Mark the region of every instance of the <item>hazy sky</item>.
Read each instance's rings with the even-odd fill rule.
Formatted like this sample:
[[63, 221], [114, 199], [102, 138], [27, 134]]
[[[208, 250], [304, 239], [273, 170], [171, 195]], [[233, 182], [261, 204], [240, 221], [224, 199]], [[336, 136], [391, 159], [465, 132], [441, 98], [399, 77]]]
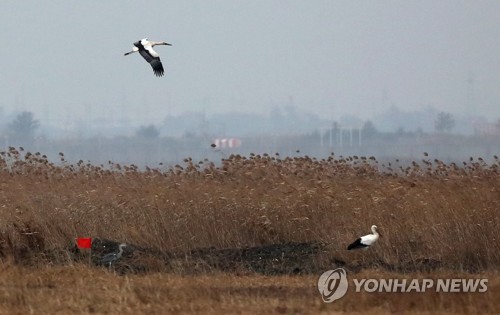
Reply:
[[[0, 106], [9, 111], [16, 109], [33, 111], [40, 120], [48, 118], [71, 121], [76, 119], [112, 117], [157, 124], [167, 115], [176, 115], [185, 111], [204, 111], [209, 115], [231, 110], [267, 114], [272, 107], [292, 103], [299, 108], [334, 119], [345, 114], [354, 114], [366, 119], [393, 104], [405, 110], [418, 109], [431, 105], [441, 110], [462, 113], [466, 111], [468, 85], [467, 80], [473, 78], [475, 112], [495, 120], [500, 118], [500, 1], [419, 0], [415, 1], [303, 1], [277, 0], [163, 1], [0, 1], [0, 33], [2, 52], [0, 62]], [[137, 53], [124, 58], [123, 53], [130, 51], [133, 42], [145, 37], [170, 42], [173, 46], [157, 46], [166, 71], [163, 78], [155, 77], [150, 66]]]

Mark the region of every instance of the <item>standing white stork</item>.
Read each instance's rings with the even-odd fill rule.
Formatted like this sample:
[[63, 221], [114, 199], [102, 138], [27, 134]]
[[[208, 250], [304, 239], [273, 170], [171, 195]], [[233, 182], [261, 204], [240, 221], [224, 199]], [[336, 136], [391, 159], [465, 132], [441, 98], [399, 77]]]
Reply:
[[130, 54], [135, 52], [139, 52], [144, 59], [153, 67], [154, 74], [159, 77], [164, 75], [164, 69], [162, 64], [158, 53], [152, 49], [157, 45], [164, 45], [173, 46], [169, 43], [163, 42], [150, 41], [146, 38], [145, 38], [132, 44], [134, 45], [133, 50], [129, 52], [124, 54], [126, 56]]
[[348, 250], [357, 249], [362, 249], [366, 250], [371, 246], [377, 241], [379, 237], [379, 233], [377, 231], [377, 226], [372, 224], [371, 228], [372, 234], [370, 234], [363, 236], [359, 238], [348, 246], [347, 248]]

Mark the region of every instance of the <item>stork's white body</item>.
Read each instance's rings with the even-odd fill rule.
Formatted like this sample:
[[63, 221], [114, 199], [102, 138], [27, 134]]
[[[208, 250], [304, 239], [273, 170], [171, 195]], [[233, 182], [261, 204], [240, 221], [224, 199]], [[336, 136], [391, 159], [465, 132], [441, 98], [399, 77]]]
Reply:
[[135, 52], [139, 52], [144, 59], [153, 67], [154, 74], [159, 77], [164, 75], [164, 69], [158, 54], [153, 48], [154, 46], [159, 45], [167, 45], [171, 46], [171, 44], [164, 42], [149, 41], [147, 38], [142, 39], [142, 40], [135, 42], [132, 51], [124, 54], [125, 56]]
[[361, 237], [359, 238], [348, 246], [347, 250], [357, 249], [361, 249], [366, 250], [370, 247], [376, 243], [379, 238], [379, 234], [377, 231], [377, 227], [376, 225], [372, 225], [371, 229], [372, 233]]

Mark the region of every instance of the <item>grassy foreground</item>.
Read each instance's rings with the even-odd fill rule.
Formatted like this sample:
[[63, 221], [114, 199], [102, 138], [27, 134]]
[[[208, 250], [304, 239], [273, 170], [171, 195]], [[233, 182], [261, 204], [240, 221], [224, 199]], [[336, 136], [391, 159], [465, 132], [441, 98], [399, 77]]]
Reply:
[[[138, 169], [135, 165], [113, 165], [97, 166], [81, 161], [75, 165], [65, 162], [62, 153], [60, 163], [54, 164], [41, 154], [12, 149], [0, 154], [0, 313], [38, 314], [95, 313], [121, 314], [154, 313], [313, 313], [360, 312], [381, 313], [411, 310], [422, 312], [498, 312], [500, 252], [498, 233], [500, 225], [500, 162], [496, 156], [488, 164], [481, 158], [474, 158], [459, 165], [431, 159], [424, 155], [422, 159], [404, 164], [398, 161], [380, 162], [374, 158], [350, 157], [319, 160], [307, 157], [285, 158], [275, 155], [232, 156], [217, 166], [210, 162], [186, 160], [183, 166]], [[482, 294], [374, 294], [348, 292], [347, 296], [331, 304], [324, 304], [315, 286], [320, 271], [343, 266], [360, 278], [404, 277], [461, 278], [489, 278], [488, 291]], [[182, 265], [192, 251], [200, 248], [235, 249], [290, 242], [316, 242], [322, 244], [322, 250], [310, 261], [296, 260], [298, 275], [266, 276], [247, 269], [245, 265], [230, 271], [217, 269], [203, 261]], [[179, 253], [174, 271], [171, 262], [155, 257], [138, 257], [144, 267], [141, 274], [118, 275], [99, 268], [86, 266], [70, 252], [77, 236], [89, 236], [125, 242], [159, 253]], [[379, 226], [382, 236], [376, 247], [366, 252], [348, 252], [345, 247], [358, 236], [368, 233], [372, 223]], [[260, 263], [282, 265], [290, 263], [284, 255]]]
[[[479, 278], [489, 278], [488, 291], [484, 293], [357, 293], [351, 288], [343, 298], [330, 304], [323, 303], [316, 287], [317, 277], [312, 275], [294, 276], [274, 276], [219, 274], [192, 276], [182, 276], [165, 273], [119, 276], [101, 269], [89, 268], [83, 265], [78, 266], [52, 267], [37, 269], [2, 266], [0, 272], [0, 314], [207, 314], [322, 314], [363, 313], [378, 314], [411, 312], [421, 314], [473, 313], [477, 314], [496, 313], [500, 312], [500, 306], [496, 302], [500, 297], [500, 277], [496, 273], [473, 275]], [[356, 274], [356, 277], [393, 278], [402, 275], [371, 270]], [[439, 274], [429, 275], [431, 276], [465, 277], [470, 278], [471, 274]], [[409, 274], [405, 277], [415, 278], [430, 277], [422, 274]]]

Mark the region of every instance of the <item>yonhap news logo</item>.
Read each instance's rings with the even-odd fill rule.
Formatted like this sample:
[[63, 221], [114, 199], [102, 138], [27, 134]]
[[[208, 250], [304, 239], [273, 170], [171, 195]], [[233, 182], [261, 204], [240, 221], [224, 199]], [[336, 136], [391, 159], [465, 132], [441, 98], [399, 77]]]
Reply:
[[[469, 293], [483, 293], [487, 291], [488, 279], [466, 279], [462, 278], [446, 279], [402, 279], [395, 278], [391, 279], [352, 279], [355, 288], [355, 292], [358, 293], [363, 291], [369, 293], [381, 292], [390, 293], [421, 293], [425, 292], [448, 293], [456, 293], [460, 292]], [[341, 268], [333, 270], [328, 270], [321, 275], [318, 280], [318, 289], [324, 302], [330, 303], [343, 297], [347, 292], [349, 285], [346, 269]]]
[[346, 294], [348, 286], [347, 276], [346, 272], [343, 268], [339, 268], [334, 270], [329, 270], [323, 273], [320, 277], [318, 281], [318, 288], [321, 294], [322, 298], [325, 303], [329, 303], [341, 298]]

